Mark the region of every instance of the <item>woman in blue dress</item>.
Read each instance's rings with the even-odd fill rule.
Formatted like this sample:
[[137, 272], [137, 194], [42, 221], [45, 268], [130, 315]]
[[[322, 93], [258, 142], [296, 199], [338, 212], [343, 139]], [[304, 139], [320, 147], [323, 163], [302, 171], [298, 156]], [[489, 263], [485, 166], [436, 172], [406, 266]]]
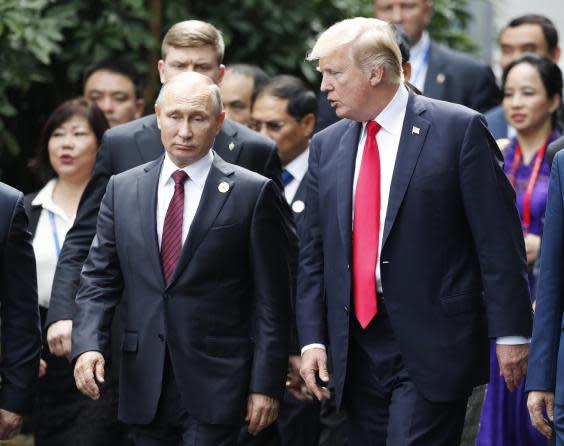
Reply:
[[[526, 54], [509, 65], [503, 75], [503, 108], [507, 120], [517, 133], [503, 149], [505, 173], [515, 188], [518, 208], [521, 218], [529, 272], [529, 282], [533, 305], [535, 293], [535, 276], [533, 269], [539, 255], [547, 199], [550, 170], [545, 155], [547, 145], [559, 136], [562, 101], [562, 74], [557, 65], [538, 55]], [[507, 390], [504, 380], [500, 375], [494, 347], [490, 350], [490, 380], [486, 392], [477, 441], [477, 446], [546, 446], [546, 439], [535, 430], [529, 419], [523, 382], [513, 393]]]

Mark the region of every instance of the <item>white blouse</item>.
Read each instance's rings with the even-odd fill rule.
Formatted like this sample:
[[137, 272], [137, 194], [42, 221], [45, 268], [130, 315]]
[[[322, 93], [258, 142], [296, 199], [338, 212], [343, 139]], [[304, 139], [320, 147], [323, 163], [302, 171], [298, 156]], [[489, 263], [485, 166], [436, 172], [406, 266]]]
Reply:
[[42, 209], [34, 236], [33, 244], [36, 260], [37, 275], [38, 297], [39, 305], [48, 309], [51, 295], [52, 286], [58, 258], [63, 243], [67, 232], [73, 224], [75, 216], [69, 216], [58, 206], [53, 202], [53, 192], [58, 179], [51, 179], [41, 190], [32, 202], [32, 206], [41, 206]]

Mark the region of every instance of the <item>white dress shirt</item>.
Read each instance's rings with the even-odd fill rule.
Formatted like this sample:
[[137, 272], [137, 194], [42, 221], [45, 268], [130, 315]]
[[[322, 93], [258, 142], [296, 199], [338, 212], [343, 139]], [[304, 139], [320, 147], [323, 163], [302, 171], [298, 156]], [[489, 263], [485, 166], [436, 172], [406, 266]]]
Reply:
[[410, 48], [410, 61], [412, 68], [410, 83], [417, 87], [422, 92], [423, 92], [429, 64], [430, 50], [431, 41], [428, 33], [424, 31], [419, 41]]
[[283, 167], [292, 175], [293, 179], [284, 187], [284, 191], [285, 197], [288, 203], [291, 204], [300, 185], [307, 171], [308, 167], [309, 146], [305, 151], [293, 160]]
[[[199, 205], [206, 180], [212, 165], [213, 157], [211, 149], [207, 155], [194, 163], [182, 169], [188, 174], [188, 178], [184, 184], [184, 202], [182, 232], [182, 244], [184, 244], [194, 217]], [[159, 247], [161, 246], [164, 222], [169, 205], [174, 193], [174, 181], [171, 175], [179, 169], [169, 157], [168, 153], [165, 153], [165, 157], [163, 163], [158, 184], [157, 199], [157, 231]]]
[[[380, 258], [382, 247], [383, 232], [389, 198], [390, 189], [402, 131], [409, 94], [404, 84], [401, 84], [393, 98], [379, 115], [374, 120], [382, 127], [376, 136], [380, 158], [381, 172], [381, 186], [379, 240], [379, 246], [375, 272], [378, 292], [382, 292], [380, 269]], [[354, 203], [357, 183], [367, 135], [366, 124], [364, 121], [359, 141], [354, 173], [353, 194], [353, 219], [354, 217]], [[525, 338], [519, 336], [497, 337], [497, 344], [523, 344], [529, 341]], [[301, 349], [302, 354], [312, 348], [326, 348], [323, 344], [314, 343], [305, 346]]]
[[[68, 215], [58, 206], [53, 202], [53, 192], [58, 179], [52, 179], [43, 187], [32, 202], [32, 206], [41, 206], [42, 210], [37, 225], [32, 243], [36, 260], [38, 299], [39, 305], [45, 308], [49, 307], [53, 281], [59, 254], [57, 250], [56, 239], [59, 243], [58, 249], [62, 248], [64, 240], [75, 219], [75, 215]], [[49, 214], [50, 211], [53, 216], [53, 222]]]

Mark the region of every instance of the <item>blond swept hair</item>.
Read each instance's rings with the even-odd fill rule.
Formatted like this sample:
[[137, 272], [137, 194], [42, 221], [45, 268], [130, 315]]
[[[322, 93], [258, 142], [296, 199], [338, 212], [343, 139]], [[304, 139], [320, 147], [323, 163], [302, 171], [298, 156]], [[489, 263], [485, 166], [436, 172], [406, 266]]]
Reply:
[[208, 45], [212, 46], [216, 52], [218, 64], [221, 64], [224, 58], [225, 46], [222, 34], [219, 30], [209, 23], [197, 20], [188, 20], [177, 23], [171, 27], [165, 35], [161, 47], [161, 58], [165, 60], [169, 47], [182, 48], [200, 47]]
[[310, 62], [328, 56], [341, 48], [348, 47], [351, 59], [360, 70], [368, 74], [375, 68], [383, 65], [385, 78], [389, 83], [400, 84], [403, 80], [402, 59], [400, 50], [391, 27], [387, 22], [373, 18], [356, 17], [337, 22], [319, 36], [307, 58]]

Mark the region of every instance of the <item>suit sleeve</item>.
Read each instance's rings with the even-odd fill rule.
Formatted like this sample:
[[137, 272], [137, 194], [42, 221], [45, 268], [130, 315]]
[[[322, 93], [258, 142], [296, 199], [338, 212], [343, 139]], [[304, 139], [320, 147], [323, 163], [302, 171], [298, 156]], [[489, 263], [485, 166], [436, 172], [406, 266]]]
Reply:
[[111, 155], [111, 140], [105, 133], [98, 153], [92, 176], [81, 198], [75, 221], [65, 238], [55, 272], [49, 309], [46, 322], [47, 327], [56, 321], [73, 319], [75, 299], [79, 284], [81, 271], [96, 232], [96, 223], [101, 201], [110, 177], [114, 172]]
[[27, 219], [23, 204], [23, 196], [20, 196], [14, 209], [11, 225], [2, 261], [2, 280], [3, 288], [0, 292], [1, 300], [0, 315], [1, 319], [2, 381], [0, 389], [0, 408], [21, 414], [29, 413], [32, 407], [38, 373], [41, 344], [40, 319], [39, 318], [35, 259], [31, 242], [31, 236], [27, 229]]
[[475, 115], [470, 121], [465, 134], [459, 161], [459, 177], [464, 208], [479, 260], [484, 288], [489, 337], [518, 336], [531, 337], [532, 314], [527, 276], [524, 241], [520, 220], [515, 203], [515, 194], [501, 167], [503, 159], [498, 148], [479, 115]]
[[279, 399], [283, 396], [286, 377], [289, 348], [290, 316], [290, 306], [293, 290], [292, 269], [297, 253], [297, 240], [293, 223], [284, 210], [285, 199], [271, 180], [263, 188], [253, 214], [251, 232], [251, 257], [254, 276], [255, 308], [255, 346], [250, 387], [250, 392], [265, 394]]
[[474, 86], [470, 93], [468, 106], [473, 109], [481, 113], [484, 113], [500, 104], [501, 98], [501, 93], [499, 88], [497, 85], [495, 77], [490, 67], [481, 65], [476, 71], [474, 76], [467, 76], [467, 79], [471, 79], [473, 81], [469, 83]]
[[307, 191], [307, 204], [303, 218], [303, 224], [300, 228], [300, 249], [296, 306], [296, 316], [299, 341], [301, 346], [317, 343], [327, 345], [326, 336], [324, 277], [323, 260], [324, 256], [320, 225], [318, 185], [319, 165], [318, 137], [314, 137], [311, 144], [309, 160]]
[[562, 272], [564, 260], [564, 213], [562, 193], [563, 193], [560, 172], [563, 162], [561, 153], [555, 159], [552, 167], [545, 218], [545, 222], [541, 253], [540, 274], [538, 285], [535, 314], [528, 373], [526, 384], [526, 390], [555, 391], [558, 354], [560, 343], [562, 318], [564, 310], [564, 276]]
[[123, 286], [123, 280], [116, 245], [114, 218], [114, 182], [112, 177], [108, 185], [107, 191], [103, 198], [98, 218], [97, 231], [82, 271], [80, 285], [76, 299], [76, 310], [73, 322], [72, 343], [72, 354], [73, 360], [82, 353], [92, 350], [102, 352], [106, 351], [108, 344], [114, 308], [119, 302]]

